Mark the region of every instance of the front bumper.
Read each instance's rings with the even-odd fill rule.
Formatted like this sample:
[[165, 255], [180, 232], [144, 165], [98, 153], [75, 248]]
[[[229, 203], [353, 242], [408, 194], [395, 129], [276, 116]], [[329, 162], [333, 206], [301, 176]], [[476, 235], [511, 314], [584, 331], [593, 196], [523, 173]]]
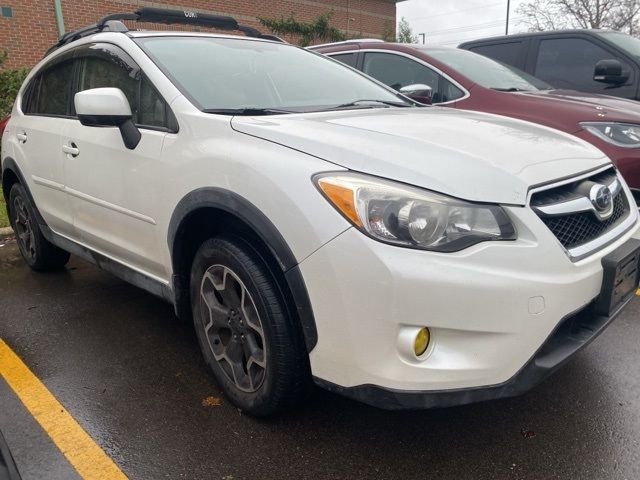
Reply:
[[[604, 329], [617, 313], [604, 318], [591, 314], [594, 300], [600, 295], [603, 279], [602, 258], [620, 247], [636, 233], [637, 226], [600, 251], [578, 262], [571, 262], [553, 235], [529, 208], [506, 207], [518, 231], [518, 240], [511, 242], [486, 242], [454, 254], [441, 254], [390, 246], [370, 239], [354, 229], [348, 230], [318, 250], [299, 265], [309, 293], [318, 331], [318, 343], [310, 354], [312, 373], [320, 385], [369, 403], [392, 408], [409, 407], [419, 408], [460, 404], [522, 393], [547, 375]], [[428, 326], [432, 339], [426, 354], [417, 359], [406, 341], [406, 333]], [[591, 336], [573, 331], [578, 325], [593, 329]]]
[[593, 303], [580, 311], [563, 319], [555, 330], [536, 353], [514, 377], [498, 385], [434, 391], [413, 391], [390, 389], [374, 385], [361, 385], [353, 387], [343, 387], [317, 378], [313, 378], [318, 385], [328, 390], [373, 406], [392, 410], [399, 409], [417, 409], [438, 408], [454, 406], [516, 396], [524, 393], [537, 385], [568, 361], [571, 357], [597, 337], [619, 314], [632, 299], [630, 298], [610, 316], [602, 316], [595, 313]]

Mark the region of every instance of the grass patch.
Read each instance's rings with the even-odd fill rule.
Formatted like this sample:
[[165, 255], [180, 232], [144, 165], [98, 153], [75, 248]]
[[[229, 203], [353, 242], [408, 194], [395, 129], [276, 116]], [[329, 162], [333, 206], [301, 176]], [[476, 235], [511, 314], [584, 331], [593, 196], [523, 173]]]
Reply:
[[0, 189], [0, 228], [8, 227], [9, 225], [9, 221], [7, 215], [6, 206], [1, 186]]

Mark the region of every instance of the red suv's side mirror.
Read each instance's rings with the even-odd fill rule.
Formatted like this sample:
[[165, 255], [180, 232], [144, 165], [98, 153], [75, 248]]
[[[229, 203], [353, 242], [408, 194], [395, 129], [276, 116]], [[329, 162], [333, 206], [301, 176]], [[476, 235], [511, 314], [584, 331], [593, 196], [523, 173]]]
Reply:
[[423, 104], [431, 104], [433, 91], [431, 87], [427, 85], [421, 84], [412, 84], [401, 88], [399, 91], [406, 96], [413, 100]]

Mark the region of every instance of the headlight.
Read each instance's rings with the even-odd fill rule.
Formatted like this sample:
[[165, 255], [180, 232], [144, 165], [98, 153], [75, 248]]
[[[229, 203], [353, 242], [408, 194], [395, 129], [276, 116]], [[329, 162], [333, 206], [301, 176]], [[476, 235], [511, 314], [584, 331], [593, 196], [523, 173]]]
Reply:
[[516, 234], [515, 229], [504, 210], [500, 206], [470, 203], [443, 195], [393, 182], [354, 173], [332, 173], [317, 175], [314, 180], [321, 191], [334, 207], [361, 231], [382, 242], [414, 248], [444, 252], [458, 251], [480, 242], [495, 240], [515, 240]]
[[579, 124], [586, 130], [611, 144], [622, 147], [631, 148], [640, 147], [640, 125], [632, 124], [608, 122], [584, 122]]

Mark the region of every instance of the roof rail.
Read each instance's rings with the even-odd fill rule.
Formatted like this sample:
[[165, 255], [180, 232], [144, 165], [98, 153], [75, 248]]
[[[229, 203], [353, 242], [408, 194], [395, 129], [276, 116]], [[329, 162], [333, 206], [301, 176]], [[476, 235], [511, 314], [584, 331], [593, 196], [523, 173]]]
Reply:
[[121, 22], [127, 20], [142, 22], [160, 23], [169, 25], [174, 24], [197, 25], [226, 30], [235, 30], [243, 32], [247, 37], [259, 38], [283, 42], [283, 40], [273, 35], [263, 34], [255, 28], [239, 24], [233, 17], [189, 11], [166, 9], [150, 7], [144, 7], [132, 13], [117, 13], [104, 16], [94, 24], [64, 34], [59, 39], [45, 54], [45, 57], [57, 49], [80, 38], [93, 34], [105, 31], [111, 31], [126, 32], [130, 30]]
[[346, 44], [353, 43], [385, 43], [385, 41], [381, 39], [375, 38], [359, 38], [357, 39], [351, 39], [343, 41], [334, 42], [322, 44], [315, 45], [307, 47], [307, 49], [314, 50], [312, 49], [319, 48]]

